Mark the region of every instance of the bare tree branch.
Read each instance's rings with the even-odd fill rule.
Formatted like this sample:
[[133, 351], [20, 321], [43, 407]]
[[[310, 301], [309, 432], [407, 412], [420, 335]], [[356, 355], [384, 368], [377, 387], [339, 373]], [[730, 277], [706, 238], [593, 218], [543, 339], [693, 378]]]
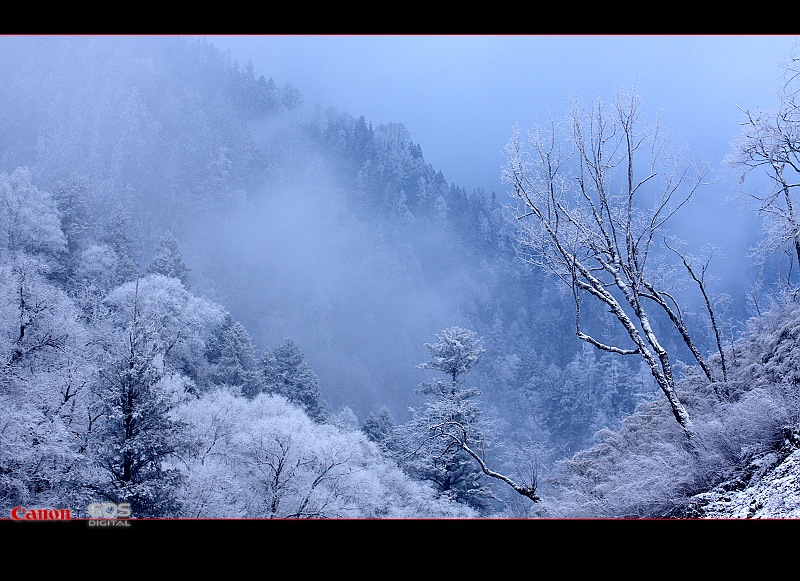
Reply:
[[[713, 376], [691, 337], [672, 296], [649, 280], [648, 265], [656, 234], [662, 231], [669, 220], [691, 200], [710, 169], [682, 163], [666, 155], [666, 141], [661, 134], [660, 121], [651, 132], [638, 130], [640, 100], [634, 90], [617, 97], [610, 111], [599, 98], [594, 107], [584, 109], [574, 102], [559, 140], [560, 125], [552, 123], [546, 128], [534, 127], [525, 141], [516, 126], [506, 150], [508, 162], [502, 178], [511, 185], [518, 201], [517, 230], [521, 259], [544, 266], [572, 291], [576, 314], [575, 325], [577, 337], [599, 349], [622, 355], [639, 355], [645, 361], [669, 403], [675, 417], [690, 442], [694, 436], [691, 419], [675, 390], [670, 356], [655, 330], [645, 303], [656, 304], [669, 317], [711, 381]], [[610, 311], [633, 344], [625, 349], [597, 339], [582, 329], [581, 297], [591, 296]], [[636, 177], [644, 166], [644, 176]], [[616, 173], [624, 170], [622, 180]]]

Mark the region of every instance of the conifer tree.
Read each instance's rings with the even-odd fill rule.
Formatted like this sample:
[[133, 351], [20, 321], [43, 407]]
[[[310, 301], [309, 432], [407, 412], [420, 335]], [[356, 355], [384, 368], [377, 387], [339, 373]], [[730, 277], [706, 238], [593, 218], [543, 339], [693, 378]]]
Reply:
[[479, 362], [484, 349], [474, 332], [453, 326], [438, 335], [439, 343], [426, 345], [431, 355], [429, 360], [416, 366], [421, 370], [433, 369], [445, 373], [446, 379], [439, 378], [421, 384], [418, 392], [428, 396], [425, 408], [413, 409], [413, 418], [406, 428], [411, 428], [405, 448], [417, 450], [405, 464], [406, 470], [418, 479], [430, 482], [445, 496], [479, 510], [489, 510], [493, 496], [480, 468], [459, 443], [481, 447], [484, 435], [478, 427], [480, 410], [472, 398], [480, 394], [476, 389], [462, 390], [465, 374]]
[[139, 273], [137, 244], [131, 230], [132, 225], [130, 214], [120, 202], [114, 208], [109, 216], [100, 241], [112, 251], [116, 259], [116, 264], [113, 279], [117, 285], [135, 280]]
[[481, 339], [472, 331], [455, 326], [445, 330], [438, 336], [439, 342], [426, 345], [430, 353], [429, 360], [416, 366], [421, 370], [436, 370], [447, 375], [421, 384], [418, 392], [428, 397], [424, 407], [412, 409], [412, 419], [395, 430], [396, 436], [391, 446], [397, 451], [399, 461], [406, 471], [418, 479], [432, 483], [441, 494], [485, 513], [489, 511], [495, 497], [484, 475], [503, 481], [520, 494], [534, 501], [538, 501], [535, 478], [528, 484], [518, 484], [506, 476], [489, 469], [485, 459], [490, 437], [490, 425], [484, 419], [476, 397], [481, 394], [476, 388], [463, 388], [466, 373], [479, 363], [485, 351]]
[[393, 432], [395, 426], [395, 422], [389, 409], [385, 405], [376, 412], [374, 411], [369, 414], [363, 422], [361, 430], [370, 440], [379, 444], [383, 444], [389, 440]]
[[216, 327], [206, 347], [206, 358], [211, 366], [210, 379], [215, 385], [225, 385], [238, 388], [245, 397], [252, 398], [263, 390], [263, 380], [259, 372], [257, 359], [250, 335], [244, 326], [227, 312], [220, 324]]
[[60, 216], [60, 225], [66, 240], [66, 248], [59, 263], [58, 278], [67, 287], [71, 287], [75, 280], [82, 252], [90, 245], [94, 228], [94, 222], [91, 199], [91, 189], [88, 180], [73, 174], [66, 183], [58, 182], [55, 186], [53, 194]]
[[321, 395], [318, 376], [311, 367], [307, 359], [298, 346], [291, 338], [287, 338], [284, 342], [272, 351], [267, 350], [262, 359], [262, 367], [267, 384], [267, 391], [282, 395], [292, 402], [302, 407], [311, 418], [322, 422], [326, 416], [325, 408], [326, 404]]
[[191, 449], [186, 426], [169, 415], [182, 399], [170, 385], [170, 377], [163, 363], [164, 349], [156, 328], [140, 316], [137, 285], [131, 317], [129, 321], [118, 321], [111, 331], [111, 339], [105, 348], [109, 364], [102, 369], [96, 391], [100, 414], [99, 426], [94, 435], [94, 458], [101, 477], [87, 484], [88, 488], [102, 499], [116, 503], [130, 503], [133, 518], [151, 518], [175, 516], [181, 513], [177, 490], [182, 478], [178, 470], [164, 467], [168, 459]]
[[169, 230], [161, 238], [157, 249], [152, 261], [148, 267], [147, 272], [152, 273], [161, 274], [170, 277], [179, 279], [186, 289], [190, 289], [188, 279], [189, 269], [184, 263], [180, 246], [177, 240]]

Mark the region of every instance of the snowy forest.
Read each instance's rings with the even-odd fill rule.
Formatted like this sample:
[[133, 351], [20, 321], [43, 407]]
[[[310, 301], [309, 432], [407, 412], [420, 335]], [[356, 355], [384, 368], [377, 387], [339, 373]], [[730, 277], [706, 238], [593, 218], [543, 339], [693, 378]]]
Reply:
[[[751, 516], [719, 511], [719, 501], [800, 451], [800, 98], [800, 60], [788, 53], [777, 102], [742, 112], [739, 133], [721, 164], [742, 176], [734, 195], [760, 223], [735, 286], [721, 283], [719, 249], [691, 246], [678, 227], [686, 214], [702, 224], [692, 204], [712, 177], [712, 168], [674, 150], [633, 84], [611, 98], [573, 104], [535, 128], [509, 126], [505, 165], [497, 168], [508, 191], [465, 190], [425, 161], [423, 148], [401, 123], [375, 124], [357, 112], [306, 106], [298, 90], [217, 49], [211, 40], [188, 37], [4, 36], [0, 42], [0, 519], [17, 507], [70, 508], [73, 518], [86, 518], [92, 503], [129, 504], [132, 519], [647, 519]], [[762, 501], [785, 509], [765, 516], [800, 517], [799, 468], [787, 495]]]

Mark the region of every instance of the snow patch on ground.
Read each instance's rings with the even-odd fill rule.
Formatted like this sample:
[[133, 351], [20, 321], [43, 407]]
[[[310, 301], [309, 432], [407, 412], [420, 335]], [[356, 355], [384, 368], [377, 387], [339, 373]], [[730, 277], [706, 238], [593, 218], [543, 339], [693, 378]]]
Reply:
[[749, 518], [760, 519], [800, 519], [800, 448], [779, 461], [780, 456], [772, 454], [761, 458], [760, 462], [745, 488], [738, 490], [725, 490], [726, 486], [720, 486], [709, 492], [697, 496], [694, 500], [698, 518], [711, 519]]

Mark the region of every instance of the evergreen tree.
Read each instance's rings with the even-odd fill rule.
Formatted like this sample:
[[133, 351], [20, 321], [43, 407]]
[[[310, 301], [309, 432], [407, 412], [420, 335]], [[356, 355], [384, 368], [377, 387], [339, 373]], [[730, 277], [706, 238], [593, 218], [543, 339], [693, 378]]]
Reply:
[[598, 412], [599, 404], [597, 400], [594, 385], [601, 380], [594, 350], [584, 346], [568, 365], [542, 387], [542, 404], [546, 427], [550, 430], [553, 443], [562, 448], [567, 455], [573, 453], [590, 442], [592, 434], [593, 419]]
[[186, 288], [189, 289], [188, 275], [189, 271], [184, 262], [178, 241], [168, 230], [161, 238], [155, 255], [147, 270], [148, 273], [162, 274], [166, 276], [179, 279]]
[[71, 288], [75, 281], [82, 253], [91, 244], [94, 227], [90, 185], [87, 179], [73, 174], [66, 183], [62, 182], [56, 183], [53, 194], [60, 216], [60, 225], [66, 240], [66, 247], [59, 264], [57, 275], [58, 280], [67, 288]]
[[262, 359], [262, 368], [267, 384], [267, 390], [272, 393], [277, 393], [303, 408], [310, 417], [317, 421], [323, 421], [326, 416], [325, 408], [326, 404], [321, 395], [318, 377], [297, 344], [288, 337], [283, 343], [272, 351], [267, 350]]
[[364, 421], [361, 430], [370, 440], [379, 444], [385, 444], [390, 438], [394, 430], [395, 424], [394, 420], [390, 411], [385, 405], [376, 412], [370, 412]]
[[443, 331], [441, 335], [437, 335], [439, 342], [435, 344], [425, 344], [431, 354], [429, 360], [416, 366], [421, 370], [432, 369], [441, 371], [451, 378], [453, 384], [463, 383], [463, 376], [473, 367], [479, 363], [485, 351], [482, 340], [472, 331], [455, 326]]
[[102, 476], [87, 486], [101, 498], [116, 503], [130, 503], [133, 518], [153, 518], [179, 515], [181, 509], [176, 492], [183, 478], [178, 470], [164, 467], [167, 459], [192, 449], [186, 426], [169, 415], [182, 399], [163, 363], [164, 347], [158, 335], [158, 329], [140, 316], [136, 289], [131, 320], [118, 322], [111, 331], [112, 341], [105, 347], [109, 364], [101, 370], [96, 394], [100, 410], [100, 424], [95, 434], [94, 460]]
[[263, 390], [263, 381], [259, 372], [257, 359], [250, 335], [244, 326], [227, 313], [219, 325], [214, 329], [206, 347], [206, 358], [210, 365], [210, 381], [216, 385], [225, 385], [238, 388], [245, 397], [252, 398]]
[[139, 273], [137, 244], [131, 230], [132, 226], [130, 213], [120, 203], [115, 206], [108, 218], [100, 242], [111, 249], [116, 259], [116, 263], [113, 277], [114, 283], [119, 284], [135, 280]]
[[484, 475], [483, 467], [477, 463], [473, 454], [485, 448], [488, 428], [481, 419], [481, 410], [474, 398], [481, 394], [477, 389], [463, 389], [464, 375], [479, 362], [484, 351], [482, 340], [472, 331], [452, 326], [438, 335], [439, 343], [426, 345], [430, 352], [430, 359], [416, 366], [421, 370], [433, 369], [444, 373], [446, 377], [422, 383], [418, 392], [427, 396], [426, 405], [420, 409], [412, 409], [412, 420], [398, 429], [398, 440], [393, 445], [400, 453], [399, 457], [405, 470], [417, 479], [430, 482], [443, 495], [482, 512], [488, 512], [494, 497]]

